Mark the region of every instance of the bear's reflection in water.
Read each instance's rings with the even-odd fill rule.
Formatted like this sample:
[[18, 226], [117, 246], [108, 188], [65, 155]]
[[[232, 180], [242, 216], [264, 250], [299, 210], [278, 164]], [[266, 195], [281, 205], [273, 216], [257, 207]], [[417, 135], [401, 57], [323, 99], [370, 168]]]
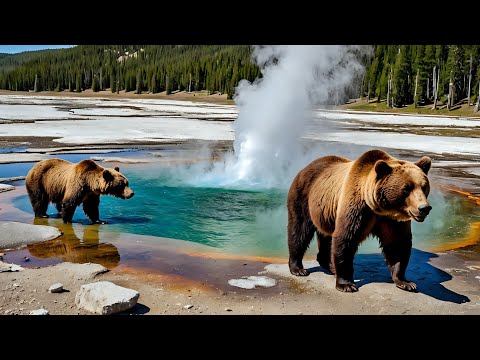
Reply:
[[59, 258], [66, 262], [79, 263], [97, 263], [109, 269], [113, 268], [119, 265], [120, 259], [120, 255], [117, 248], [113, 245], [109, 243], [101, 243], [99, 233], [99, 225], [88, 225], [82, 226], [83, 230], [83, 236], [81, 240], [77, 235], [72, 224], [65, 224], [54, 219], [34, 219], [34, 225], [47, 225], [56, 227], [64, 234], [56, 239], [28, 245], [28, 249], [31, 255], [40, 258]]

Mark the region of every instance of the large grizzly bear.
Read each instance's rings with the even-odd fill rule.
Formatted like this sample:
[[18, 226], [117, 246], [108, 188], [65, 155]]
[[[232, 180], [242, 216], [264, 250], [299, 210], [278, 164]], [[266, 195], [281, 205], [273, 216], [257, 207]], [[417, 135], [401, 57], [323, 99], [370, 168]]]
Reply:
[[309, 272], [303, 267], [302, 260], [311, 240], [316, 232], [319, 250], [317, 257], [319, 264], [336, 275], [336, 289], [346, 292], [355, 292], [353, 261], [359, 245], [370, 234], [377, 236], [393, 280], [396, 286], [407, 291], [416, 291], [416, 284], [405, 279], [405, 272], [409, 261], [412, 245], [411, 218], [422, 223], [432, 208], [427, 201], [430, 189], [429, 180], [427, 175], [431, 165], [431, 158], [424, 156], [415, 163], [399, 160], [380, 150], [370, 150], [354, 161], [336, 156], [325, 156], [314, 161], [299, 172], [291, 184], [288, 195], [288, 231], [289, 265], [292, 275], [307, 276]]
[[106, 222], [99, 219], [99, 211], [100, 195], [112, 195], [119, 198], [128, 199], [135, 194], [130, 188], [126, 177], [119, 172], [119, 168], [110, 169], [101, 167], [92, 160], [84, 160], [76, 164], [60, 159], [49, 159], [38, 162], [28, 173], [26, 179], [26, 187], [36, 218], [48, 218], [46, 213], [49, 202], [55, 204], [65, 223], [71, 223], [76, 207], [83, 203], [83, 211], [93, 223], [105, 224]]

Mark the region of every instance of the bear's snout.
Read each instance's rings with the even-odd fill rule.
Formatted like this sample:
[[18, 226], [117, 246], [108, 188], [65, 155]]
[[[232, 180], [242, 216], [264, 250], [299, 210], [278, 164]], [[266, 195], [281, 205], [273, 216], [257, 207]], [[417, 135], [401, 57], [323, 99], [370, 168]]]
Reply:
[[123, 196], [125, 199], [129, 199], [133, 197], [134, 196], [134, 192], [129, 188], [127, 187], [124, 189]]
[[429, 203], [426, 203], [419, 206], [417, 211], [410, 211], [410, 215], [418, 222], [422, 222], [425, 220], [432, 208]]
[[426, 204], [424, 204], [418, 207], [418, 209], [421, 215], [426, 216], [428, 215], [432, 208], [428, 203]]

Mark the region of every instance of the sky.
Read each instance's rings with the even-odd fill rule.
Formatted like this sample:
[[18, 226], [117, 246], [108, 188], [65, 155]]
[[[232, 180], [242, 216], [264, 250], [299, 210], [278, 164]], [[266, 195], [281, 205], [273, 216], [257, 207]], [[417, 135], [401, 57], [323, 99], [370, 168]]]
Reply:
[[51, 49], [66, 48], [76, 46], [74, 45], [0, 45], [0, 53], [17, 53], [27, 51], [33, 51], [45, 49]]

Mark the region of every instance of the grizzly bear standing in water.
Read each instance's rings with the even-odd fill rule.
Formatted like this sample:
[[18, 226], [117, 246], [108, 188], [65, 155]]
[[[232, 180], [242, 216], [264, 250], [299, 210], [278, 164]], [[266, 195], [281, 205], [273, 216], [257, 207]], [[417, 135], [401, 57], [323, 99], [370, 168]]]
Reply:
[[84, 160], [76, 164], [60, 159], [50, 159], [38, 162], [28, 173], [26, 179], [26, 187], [36, 218], [44, 218], [49, 217], [46, 213], [49, 202], [54, 203], [65, 223], [71, 223], [76, 207], [83, 203], [83, 211], [93, 223], [105, 224], [106, 222], [99, 219], [99, 211], [100, 195], [111, 195], [124, 199], [129, 199], [135, 194], [129, 187], [127, 178], [119, 172], [119, 168], [109, 169], [101, 167], [92, 160]]
[[405, 279], [405, 272], [409, 261], [412, 245], [411, 218], [422, 223], [432, 208], [427, 201], [430, 188], [427, 175], [431, 165], [431, 158], [424, 156], [415, 163], [395, 159], [385, 152], [378, 150], [370, 150], [354, 161], [336, 156], [327, 156], [315, 160], [299, 172], [291, 185], [288, 195], [288, 240], [290, 273], [299, 276], [306, 276], [309, 272], [303, 267], [302, 258], [316, 232], [319, 249], [317, 260], [322, 267], [336, 274], [336, 289], [346, 292], [355, 292], [353, 261], [359, 245], [370, 233], [378, 237], [395, 286], [408, 291], [416, 291], [416, 284]]

